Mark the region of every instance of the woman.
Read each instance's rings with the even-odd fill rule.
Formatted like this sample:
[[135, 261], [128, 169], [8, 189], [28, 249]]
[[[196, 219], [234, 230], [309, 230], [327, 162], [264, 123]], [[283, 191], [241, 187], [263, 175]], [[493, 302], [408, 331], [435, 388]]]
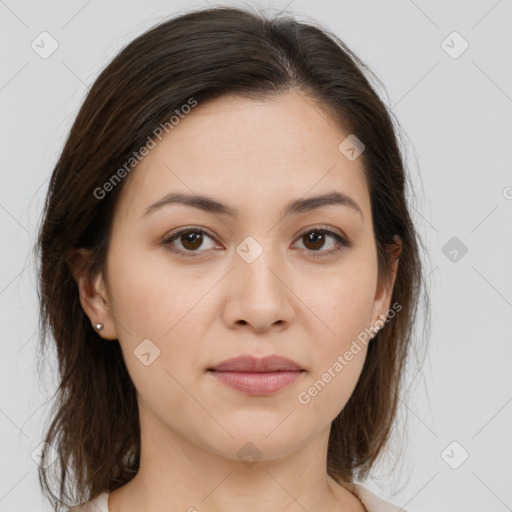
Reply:
[[50, 468], [40, 470], [40, 484], [56, 510], [75, 502], [88, 502], [72, 510], [114, 512], [178, 510], [373, 511], [398, 510], [355, 481], [364, 479], [389, 442], [423, 280], [418, 241], [405, 196], [405, 171], [390, 115], [362, 72], [365, 66], [338, 38], [312, 25], [232, 8], [213, 8], [191, 12], [159, 24], [127, 45], [98, 77], [81, 108], [52, 175], [39, 237], [41, 317], [42, 334], [51, 333], [57, 349], [60, 377], [56, 411], [44, 439], [57, 453], [60, 483], [58, 496], [50, 486]]

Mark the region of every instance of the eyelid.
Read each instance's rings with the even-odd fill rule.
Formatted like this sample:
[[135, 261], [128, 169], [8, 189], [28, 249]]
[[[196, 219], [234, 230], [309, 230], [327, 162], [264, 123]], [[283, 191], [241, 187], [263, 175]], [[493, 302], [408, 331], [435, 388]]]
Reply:
[[309, 227], [303, 228], [296, 237], [299, 240], [308, 233], [313, 232], [323, 232], [328, 234], [335, 238], [338, 243], [336, 248], [325, 251], [307, 251], [308, 257], [319, 258], [332, 256], [340, 252], [341, 250], [353, 247], [353, 243], [352, 240], [339, 230], [326, 225], [320, 225], [316, 224]]
[[200, 257], [201, 253], [209, 252], [211, 251], [184, 251], [173, 247], [171, 244], [183, 234], [190, 232], [196, 232], [204, 234], [216, 241], [217, 241], [217, 237], [209, 230], [207, 228], [192, 226], [186, 226], [188, 227], [178, 228], [165, 235], [160, 243], [165, 246], [172, 252], [181, 256], [188, 257]]
[[317, 231], [324, 232], [324, 231], [330, 234], [335, 235], [343, 239], [348, 243], [349, 239], [344, 232], [337, 228], [328, 225], [318, 224], [313, 224], [313, 225], [302, 228], [298, 232], [295, 236], [297, 239], [311, 232]]
[[[338, 243], [337, 248], [324, 251], [305, 251], [314, 258], [323, 257], [327, 257], [336, 253], [345, 248], [349, 248], [353, 246], [353, 242], [342, 232], [341, 233], [336, 229], [326, 225], [312, 225], [312, 226], [301, 229], [294, 239], [297, 241], [304, 236], [312, 232], [319, 232], [326, 233], [336, 239]], [[212, 251], [185, 251], [172, 247], [172, 243], [176, 240], [183, 234], [190, 232], [195, 232], [205, 234], [216, 242], [218, 238], [211, 231], [206, 228], [195, 226], [186, 226], [172, 231], [168, 234], [164, 236], [161, 243], [169, 248], [170, 251], [184, 257], [201, 257], [201, 253], [207, 253]]]

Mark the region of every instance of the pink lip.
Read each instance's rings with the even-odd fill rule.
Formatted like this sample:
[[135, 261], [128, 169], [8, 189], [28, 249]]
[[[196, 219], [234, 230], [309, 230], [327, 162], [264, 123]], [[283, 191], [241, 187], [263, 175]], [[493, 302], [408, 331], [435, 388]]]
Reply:
[[293, 361], [284, 357], [275, 355], [269, 356], [260, 359], [247, 355], [227, 360], [207, 370], [218, 380], [224, 384], [236, 390], [252, 396], [260, 396], [272, 394], [296, 381], [304, 372], [306, 371]]
[[264, 372], [287, 371], [292, 371], [303, 370], [300, 365], [289, 359], [282, 356], [274, 355], [267, 356], [261, 359], [250, 355], [241, 356], [226, 360], [215, 366], [208, 369], [210, 370], [236, 372]]

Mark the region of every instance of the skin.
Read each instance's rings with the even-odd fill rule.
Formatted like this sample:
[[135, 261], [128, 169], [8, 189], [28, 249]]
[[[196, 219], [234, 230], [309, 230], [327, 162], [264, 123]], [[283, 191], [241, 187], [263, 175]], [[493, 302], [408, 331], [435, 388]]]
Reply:
[[[128, 369], [137, 390], [142, 434], [141, 469], [133, 480], [110, 494], [109, 512], [216, 511], [286, 512], [312, 510], [349, 512], [365, 510], [355, 496], [327, 475], [326, 458], [330, 425], [348, 401], [360, 375], [368, 348], [364, 347], [306, 406], [298, 402], [297, 395], [311, 386], [347, 350], [359, 334], [388, 312], [396, 273], [396, 259], [391, 275], [379, 281], [369, 195], [360, 158], [350, 162], [337, 148], [346, 137], [311, 99], [291, 91], [264, 102], [228, 96], [200, 104], [157, 144], [128, 177], [116, 208], [106, 273], [89, 282], [84, 274], [76, 272], [82, 306], [93, 324], [104, 323], [100, 335], [107, 340], [119, 340]], [[267, 397], [251, 397], [220, 384], [206, 370], [215, 364], [244, 353], [261, 357], [276, 353], [295, 360], [306, 370], [297, 382]], [[234, 219], [178, 204], [169, 205], [142, 217], [144, 210], [170, 192], [205, 194], [240, 210]], [[343, 205], [333, 205], [281, 218], [280, 211], [288, 201], [337, 190], [347, 194], [361, 207], [362, 215]], [[170, 251], [161, 241], [180, 228], [207, 228], [215, 237], [206, 236], [194, 246], [183, 236], [171, 243], [177, 251], [199, 254], [188, 258]], [[327, 234], [324, 242], [310, 243], [303, 234], [318, 226], [327, 226], [352, 240], [353, 246], [313, 259], [339, 246], [336, 239]], [[250, 235], [264, 251], [251, 264], [238, 255], [235, 249]], [[133, 353], [145, 338], [160, 349], [160, 356], [146, 367]], [[256, 446], [262, 456], [251, 468], [241, 462], [236, 453], [249, 442]]]

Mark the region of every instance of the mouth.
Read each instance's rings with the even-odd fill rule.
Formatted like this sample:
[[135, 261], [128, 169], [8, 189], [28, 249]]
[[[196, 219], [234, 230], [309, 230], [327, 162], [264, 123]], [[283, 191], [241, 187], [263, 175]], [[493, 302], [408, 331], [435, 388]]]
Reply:
[[206, 370], [220, 383], [245, 394], [252, 396], [263, 396], [273, 394], [297, 381], [307, 371], [297, 363], [283, 356], [273, 355], [262, 358], [257, 358], [251, 355], [245, 355], [227, 360]]
[[220, 383], [250, 396], [261, 396], [270, 395], [290, 385], [299, 379], [306, 370], [262, 372], [248, 372], [226, 371], [208, 370], [208, 372]]

